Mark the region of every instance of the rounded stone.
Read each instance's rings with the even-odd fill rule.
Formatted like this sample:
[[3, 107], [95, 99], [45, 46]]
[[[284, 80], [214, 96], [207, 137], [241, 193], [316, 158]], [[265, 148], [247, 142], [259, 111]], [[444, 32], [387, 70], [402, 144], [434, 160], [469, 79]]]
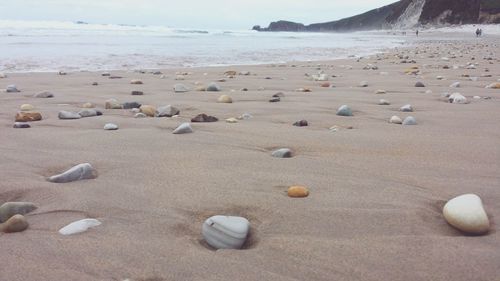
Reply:
[[462, 95], [458, 93], [453, 93], [448, 97], [448, 101], [451, 103], [458, 104], [466, 104], [468, 102], [467, 98]]
[[186, 122], [178, 126], [172, 133], [175, 134], [182, 134], [193, 133], [193, 130], [190, 124]]
[[208, 91], [221, 91], [221, 89], [217, 84], [212, 82], [213, 83], [211, 83], [207, 86], [205, 90]]
[[143, 93], [144, 92], [135, 90], [131, 92], [131, 95], [143, 95]]
[[293, 125], [299, 127], [303, 127], [308, 126], [308, 121], [306, 120], [298, 120], [300, 121], [296, 121]]
[[26, 219], [23, 215], [17, 214], [10, 218], [5, 222], [2, 224], [0, 224], [0, 230], [3, 232], [8, 233], [21, 232], [27, 229], [29, 225]]
[[415, 87], [425, 87], [425, 86], [422, 82], [418, 81], [417, 83], [416, 81]]
[[122, 107], [124, 108], [122, 109], [127, 109], [140, 108], [141, 106], [141, 104], [137, 102], [126, 102], [124, 103], [123, 103]]
[[97, 171], [88, 163], [84, 163], [75, 166], [64, 172], [60, 174], [49, 177], [48, 180], [49, 182], [58, 183], [66, 183], [80, 180], [93, 179], [97, 178]]
[[380, 99], [378, 105], [390, 105], [390, 102], [384, 99]]
[[413, 112], [413, 109], [411, 105], [409, 104], [402, 106], [400, 109], [401, 112]]
[[202, 230], [202, 235], [205, 241], [212, 247], [216, 249], [241, 249], [246, 241], [250, 227], [250, 223], [246, 218], [240, 217], [218, 215], [209, 218], [203, 223]]
[[213, 116], [210, 116], [206, 114], [202, 113], [191, 119], [191, 122], [217, 122], [218, 120], [219, 119]]
[[352, 111], [349, 106], [345, 105], [341, 105], [343, 106], [339, 107], [336, 114], [339, 116], [353, 116]]
[[273, 103], [278, 102], [280, 102], [280, 98], [278, 97], [274, 97], [270, 99], [269, 102]]
[[227, 95], [222, 95], [218, 98], [217, 102], [220, 103], [231, 103], [233, 102], [231, 97]]
[[145, 115], [150, 117], [154, 117], [156, 113], [156, 108], [154, 106], [148, 105], [141, 105], [140, 107], [141, 113], [145, 114]]
[[138, 79], [137, 79], [132, 79], [130, 83], [130, 84], [134, 84], [139, 85], [144, 83], [140, 80]]
[[72, 112], [66, 111], [60, 111], [58, 114], [58, 118], [64, 120], [79, 119], [83, 117], [80, 114]]
[[307, 187], [303, 186], [291, 186], [290, 188], [289, 186], [287, 193], [289, 197], [296, 198], [301, 198], [306, 197], [309, 195], [309, 191]]
[[368, 82], [366, 81], [361, 81], [358, 86], [361, 87], [368, 87]]
[[146, 114], [139, 112], [140, 113], [136, 113], [134, 116], [134, 118], [145, 118], [148, 116]]
[[82, 118], [89, 117], [99, 116], [103, 113], [95, 109], [84, 109], [78, 112], [78, 113]]
[[20, 110], [23, 111], [30, 111], [34, 110], [34, 106], [30, 104], [24, 104], [20, 106]]
[[32, 126], [29, 123], [25, 122], [15, 122], [13, 126], [13, 128], [21, 129], [25, 128], [29, 128]]
[[118, 125], [111, 123], [107, 123], [106, 125], [105, 123], [104, 130], [118, 130]]
[[460, 82], [455, 82], [453, 83], [448, 87], [453, 88], [459, 88], [460, 86]]
[[401, 118], [397, 116], [392, 116], [389, 121], [389, 123], [396, 124], [402, 124], [402, 122], [403, 122]]
[[272, 156], [278, 158], [290, 158], [294, 155], [293, 154], [290, 148], [281, 148], [276, 150], [271, 153]]
[[416, 119], [414, 117], [410, 116], [407, 117], [403, 120], [402, 125], [417, 125]]
[[378, 90], [374, 93], [377, 94], [386, 94], [386, 91], [384, 90]]
[[179, 114], [180, 112], [181, 111], [177, 108], [173, 106], [169, 105], [165, 106], [163, 106], [156, 109], [155, 116], [158, 117], [171, 117]]
[[29, 213], [37, 209], [36, 205], [30, 202], [6, 202], [0, 206], [0, 223], [6, 221], [13, 216], [17, 214], [24, 215]]
[[20, 92], [17, 88], [17, 86], [15, 85], [8, 85], [6, 89], [6, 92], [9, 93]]
[[174, 89], [175, 94], [176, 93], [181, 93], [188, 92], [189, 90], [189, 88], [183, 84], [175, 84], [173, 89]]
[[448, 201], [443, 208], [443, 213], [444, 217], [449, 224], [463, 232], [476, 235], [483, 234], [489, 231], [490, 227], [489, 219], [484, 209], [481, 198], [474, 194], [466, 194], [454, 198]]
[[59, 233], [63, 235], [69, 235], [81, 233], [86, 231], [90, 228], [92, 228], [101, 225], [100, 221], [96, 219], [81, 219], [83, 220], [76, 221], [69, 224], [59, 230]]
[[15, 121], [18, 122], [25, 122], [38, 121], [42, 120], [42, 115], [38, 112], [18, 112], [15, 117]]
[[238, 119], [236, 118], [231, 117], [231, 118], [226, 119], [225, 121], [228, 123], [238, 123]]
[[95, 105], [89, 102], [88, 103], [84, 103], [82, 106], [82, 108], [95, 108]]
[[105, 109], [122, 109], [122, 105], [115, 99], [110, 99], [105, 101]]
[[54, 97], [53, 93], [52, 93], [48, 91], [43, 91], [41, 92], [40, 92], [34, 95], [35, 98], [52, 98]]

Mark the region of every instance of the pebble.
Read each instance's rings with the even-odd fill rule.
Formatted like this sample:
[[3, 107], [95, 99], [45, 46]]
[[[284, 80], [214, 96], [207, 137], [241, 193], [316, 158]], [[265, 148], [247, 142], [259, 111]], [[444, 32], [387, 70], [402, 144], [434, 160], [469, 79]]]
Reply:
[[58, 118], [63, 120], [78, 119], [82, 118], [82, 116], [80, 114], [72, 112], [66, 111], [60, 111], [58, 114]]
[[401, 112], [413, 112], [413, 109], [411, 105], [409, 104], [402, 106], [400, 109]]
[[139, 85], [144, 83], [140, 80], [136, 79], [132, 79], [130, 83], [131, 84]]
[[226, 119], [225, 121], [228, 123], [238, 123], [238, 119], [236, 118], [231, 117], [231, 118]]
[[123, 108], [121, 104], [115, 99], [109, 99], [105, 101], [105, 109], [121, 109]]
[[76, 221], [69, 224], [59, 230], [59, 233], [63, 235], [69, 235], [81, 233], [86, 231], [90, 228], [92, 228], [101, 225], [100, 221], [96, 219], [81, 219], [83, 220]]
[[202, 235], [205, 241], [212, 247], [216, 249], [241, 249], [247, 238], [250, 227], [249, 221], [245, 218], [241, 217], [216, 215], [209, 218], [203, 223], [202, 230]]
[[178, 126], [172, 133], [175, 134], [180, 134], [193, 133], [193, 130], [190, 124], [186, 122]]
[[442, 80], [445, 78], [442, 76], [437, 76], [436, 79], [438, 80]]
[[339, 107], [336, 114], [339, 116], [353, 116], [352, 111], [347, 105], [341, 105], [343, 106]]
[[84, 109], [78, 112], [78, 114], [83, 118], [89, 117], [100, 116], [102, 115], [102, 112], [98, 110], [94, 109]]
[[221, 88], [215, 83], [213, 82], [211, 83], [207, 86], [205, 90], [207, 91], [214, 92], [221, 91]]
[[293, 123], [293, 126], [301, 127], [308, 126], [308, 121], [306, 120], [298, 120], [300, 121], [295, 121], [297, 122]]
[[35, 98], [53, 98], [54, 96], [54, 94], [48, 91], [44, 91], [40, 92], [34, 95]]
[[103, 72], [102, 74], [101, 72], [101, 76], [106, 77], [108, 77], [112, 75], [108, 72]]
[[275, 94], [271, 97], [276, 98], [281, 98], [285, 97], [285, 94], [281, 92], [279, 92]]
[[94, 82], [90, 85], [94, 86], [98, 86], [99, 85], [98, 82]]
[[481, 198], [474, 194], [466, 194], [454, 198], [448, 201], [443, 208], [443, 214], [445, 219], [449, 224], [463, 232], [476, 235], [483, 234], [489, 231], [490, 225], [488, 217], [484, 209]]
[[418, 81], [417, 83], [416, 81], [415, 87], [425, 87], [425, 86], [422, 82]]
[[298, 92], [312, 92], [312, 90], [308, 88], [300, 88], [295, 90]]
[[122, 104], [123, 109], [127, 109], [140, 108], [141, 106], [141, 104], [137, 102], [126, 102]]
[[407, 117], [403, 120], [402, 125], [417, 125], [416, 119], [414, 117], [410, 116]]
[[189, 91], [188, 87], [187, 87], [183, 84], [175, 84], [174, 87], [174, 92], [177, 93], [182, 93], [187, 92]]
[[141, 91], [139, 91], [135, 90], [131, 92], [131, 95], [138, 96], [136, 95], [141, 95], [145, 94]]
[[206, 91], [206, 87], [202, 86], [197, 86], [195, 89], [195, 91], [203, 91], [201, 92]]
[[156, 108], [154, 106], [148, 105], [141, 105], [140, 107], [141, 113], [145, 114], [145, 115], [150, 117], [154, 117], [156, 113]]
[[448, 97], [448, 101], [451, 103], [458, 104], [466, 104], [468, 102], [467, 98], [462, 95], [458, 93], [453, 93]]
[[140, 113], [136, 113], [134, 116], [134, 118], [145, 118], [148, 116], [146, 114], [139, 112]]
[[389, 123], [396, 124], [402, 124], [402, 122], [403, 122], [401, 118], [397, 116], [392, 116], [389, 121]]
[[233, 102], [231, 97], [227, 95], [222, 95], [218, 98], [217, 102], [220, 103], [231, 103]]
[[272, 103], [279, 102], [280, 102], [280, 98], [279, 97], [275, 97], [273, 98], [272, 98], [268, 101]]
[[30, 111], [34, 110], [34, 106], [30, 104], [24, 104], [20, 106], [20, 110], [23, 111]]
[[21, 232], [27, 229], [29, 225], [26, 219], [23, 215], [17, 214], [10, 218], [4, 223], [0, 224], [0, 231], [7, 233]]
[[17, 88], [17, 86], [15, 85], [8, 85], [6, 89], [6, 92], [9, 93], [20, 92]]
[[6, 202], [0, 206], [0, 223], [6, 221], [13, 216], [17, 214], [24, 215], [29, 213], [38, 208], [34, 204], [30, 202]]
[[453, 83], [448, 87], [453, 88], [459, 88], [460, 86], [460, 82], [455, 82]]
[[375, 94], [386, 94], [386, 91], [384, 90], [380, 90], [380, 89], [376, 91]]
[[180, 110], [177, 108], [173, 106], [169, 105], [166, 106], [158, 107], [155, 113], [156, 117], [171, 117], [180, 113]]
[[289, 186], [287, 193], [289, 197], [296, 198], [301, 198], [306, 197], [309, 195], [309, 191], [307, 187], [303, 186], [291, 186], [290, 188]]
[[107, 123], [106, 125], [105, 123], [104, 130], [118, 130], [118, 125], [111, 123]]
[[191, 122], [217, 122], [218, 120], [219, 119], [213, 116], [210, 116], [206, 114], [202, 113], [191, 119]]
[[29, 123], [23, 122], [15, 122], [15, 125], [14, 123], [13, 128], [29, 128], [31, 127]]
[[38, 112], [18, 112], [15, 117], [15, 122], [25, 122], [38, 121], [42, 120], [42, 115]]
[[368, 82], [366, 81], [361, 81], [358, 86], [361, 87], [368, 87]]
[[486, 86], [486, 88], [493, 89], [500, 89], [500, 83], [494, 82], [496, 83], [492, 83]]
[[91, 103], [86, 103], [82, 105], [82, 108], [95, 108], [95, 105]]
[[292, 151], [288, 148], [283, 148], [273, 151], [271, 155], [274, 157], [279, 158], [290, 158], [294, 155], [292, 155]]
[[97, 171], [88, 163], [84, 163], [75, 166], [64, 172], [60, 174], [49, 177], [48, 180], [49, 182], [58, 183], [66, 183], [80, 180], [93, 179], [97, 178]]
[[236, 119], [243, 120], [248, 120], [254, 117], [252, 115], [248, 113], [245, 113], [241, 115]]
[[390, 102], [384, 99], [380, 99], [378, 105], [390, 105]]

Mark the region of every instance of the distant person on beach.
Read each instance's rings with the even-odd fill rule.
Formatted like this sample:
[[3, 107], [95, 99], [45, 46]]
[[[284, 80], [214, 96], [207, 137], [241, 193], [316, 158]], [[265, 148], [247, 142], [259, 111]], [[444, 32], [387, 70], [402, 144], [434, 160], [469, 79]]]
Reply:
[[480, 36], [480, 32], [481, 32], [479, 28], [477, 28], [476, 31], [476, 37], [479, 37]]
[[419, 35], [419, 30], [417, 28], [416, 33], [417, 38]]

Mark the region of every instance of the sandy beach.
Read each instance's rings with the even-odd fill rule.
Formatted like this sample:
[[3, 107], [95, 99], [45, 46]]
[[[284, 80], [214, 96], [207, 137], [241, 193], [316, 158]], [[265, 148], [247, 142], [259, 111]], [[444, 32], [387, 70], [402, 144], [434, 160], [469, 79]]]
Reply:
[[[162, 70], [163, 75], [136, 72], [110, 71], [123, 79], [110, 79], [99, 72], [39, 73], [8, 73], [0, 82], [0, 89], [15, 83], [20, 93], [0, 92], [0, 203], [15, 201], [33, 202], [39, 208], [26, 215], [30, 228], [20, 233], [0, 234], [0, 280], [296, 280], [500, 280], [500, 237], [497, 226], [500, 215], [500, 89], [484, 88], [500, 79], [500, 42], [497, 37], [461, 42], [426, 42], [367, 57], [321, 62], [291, 62], [286, 64], [178, 69]], [[491, 229], [485, 236], [466, 236], [448, 224], [443, 217], [442, 208], [449, 199], [465, 193], [479, 194], [490, 219]], [[251, 222], [251, 234], [243, 250], [212, 250], [203, 241], [200, 227], [206, 218], [219, 214], [243, 216]], [[135, 118], [130, 109], [104, 109], [105, 100], [111, 99], [157, 106], [172, 105], [180, 109], [180, 116], [171, 118]], [[47, 178], [81, 163], [91, 163], [98, 173], [98, 178], [61, 184], [49, 182]], [[44, 118], [27, 129], [13, 129], [14, 117], [22, 104], [31, 104]], [[103, 224], [78, 235], [62, 236], [57, 231], [71, 222], [86, 218], [96, 218]], [[95, 104], [104, 115], [74, 120], [60, 120], [57, 113], [62, 110], [76, 112], [87, 102]], [[171, 134], [177, 126], [202, 113], [220, 118], [216, 123], [191, 123], [194, 134]], [[290, 185], [307, 185], [311, 194], [305, 198], [288, 198], [286, 192]], [[403, 126], [387, 122], [392, 115], [416, 117], [417, 126]], [[458, 92], [468, 99], [468, 104], [452, 104], [442, 99], [444, 92]], [[291, 148], [295, 156], [286, 160], [272, 157], [271, 152], [277, 148]], [[220, 92], [195, 91], [196, 87], [215, 82], [222, 88]], [[353, 117], [336, 116], [336, 109], [347, 104], [353, 111]], [[332, 87], [320, 87], [323, 82], [310, 79], [323, 70]], [[254, 117], [232, 124], [224, 121], [245, 113]], [[173, 86], [179, 82], [191, 89], [185, 93], [174, 93]], [[34, 94], [46, 90], [54, 93], [54, 98], [33, 98]], [[250, 71], [250, 75], [225, 76], [225, 71]], [[216, 103], [221, 94], [229, 95], [234, 103]], [[269, 99], [279, 91], [284, 94], [280, 102], [270, 103]], [[118, 124], [116, 132], [102, 130], [106, 123]], [[302, 119], [309, 121], [308, 127], [296, 127], [291, 124]], [[400, 107], [410, 103], [415, 112], [399, 112]], [[404, 73], [412, 67], [418, 67], [418, 75]], [[143, 96], [131, 96], [133, 90], [144, 91]], [[131, 85], [132, 78], [142, 80], [142, 85]], [[391, 105], [378, 105], [380, 99], [386, 99]], [[368, 87], [359, 87], [360, 81], [367, 81]], [[460, 88], [449, 88], [457, 80]], [[426, 87], [414, 87], [420, 80]], [[182, 71], [184, 80], [175, 80]], [[307, 87], [311, 92], [296, 91]], [[364, 69], [369, 64], [377, 69]]]

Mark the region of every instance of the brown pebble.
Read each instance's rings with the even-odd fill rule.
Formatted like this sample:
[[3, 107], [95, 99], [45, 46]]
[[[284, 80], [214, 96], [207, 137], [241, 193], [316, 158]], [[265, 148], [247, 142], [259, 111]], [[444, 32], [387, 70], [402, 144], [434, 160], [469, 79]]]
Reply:
[[291, 186], [290, 188], [289, 186], [288, 193], [287, 191], [289, 197], [296, 198], [300, 198], [307, 197], [309, 194], [309, 190], [304, 186]]
[[0, 229], [1, 231], [6, 233], [21, 232], [27, 229], [28, 227], [28, 223], [26, 219], [23, 215], [17, 214], [10, 218], [4, 223], [0, 225]]

